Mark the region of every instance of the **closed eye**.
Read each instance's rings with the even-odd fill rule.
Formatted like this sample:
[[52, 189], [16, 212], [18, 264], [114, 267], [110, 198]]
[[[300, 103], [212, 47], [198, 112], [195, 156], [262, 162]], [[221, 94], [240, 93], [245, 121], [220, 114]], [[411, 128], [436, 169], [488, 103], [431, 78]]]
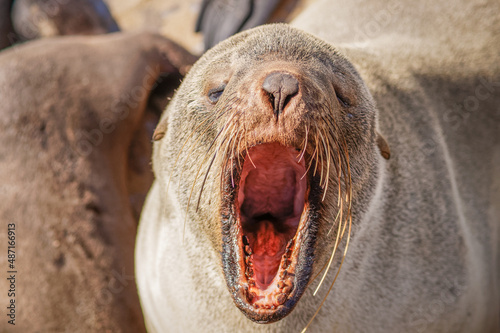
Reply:
[[335, 91], [337, 98], [340, 104], [344, 107], [349, 107], [350, 105], [350, 103], [348, 99], [347, 99], [343, 96], [337, 91]]
[[208, 99], [209, 99], [211, 103], [215, 104], [220, 98], [223, 93], [226, 86], [226, 84], [223, 84], [220, 86], [209, 90], [208, 95]]

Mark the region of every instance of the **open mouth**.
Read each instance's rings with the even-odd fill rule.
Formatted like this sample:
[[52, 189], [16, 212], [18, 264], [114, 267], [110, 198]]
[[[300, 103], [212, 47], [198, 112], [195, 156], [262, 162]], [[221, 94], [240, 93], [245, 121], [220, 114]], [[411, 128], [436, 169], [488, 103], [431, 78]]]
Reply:
[[269, 323], [280, 319], [290, 313], [303, 293], [311, 274], [318, 208], [319, 182], [307, 170], [304, 156], [294, 147], [286, 147], [276, 143], [265, 143], [250, 148], [242, 159], [223, 175], [223, 207], [222, 211], [223, 247], [222, 259], [226, 281], [236, 304], [250, 319], [262, 323]]

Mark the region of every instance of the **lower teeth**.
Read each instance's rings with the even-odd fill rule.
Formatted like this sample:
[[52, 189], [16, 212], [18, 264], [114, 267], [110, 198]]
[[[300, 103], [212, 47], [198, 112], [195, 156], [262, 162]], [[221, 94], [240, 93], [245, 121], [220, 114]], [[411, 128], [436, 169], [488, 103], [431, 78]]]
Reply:
[[[253, 258], [253, 254], [247, 236], [243, 236], [243, 240], [245, 259], [245, 275], [247, 278], [248, 284], [247, 299], [249, 303], [258, 302], [251, 305], [256, 309], [261, 309], [274, 310], [285, 303], [288, 298], [288, 296], [293, 289], [293, 284], [287, 270], [291, 262], [290, 257], [294, 240], [293, 238], [288, 242], [281, 260], [279, 274], [279, 279], [277, 283], [277, 289], [273, 292], [271, 304], [263, 304], [257, 300], [259, 294], [255, 292], [256, 284], [254, 279]], [[254, 292], [250, 290], [254, 288]]]

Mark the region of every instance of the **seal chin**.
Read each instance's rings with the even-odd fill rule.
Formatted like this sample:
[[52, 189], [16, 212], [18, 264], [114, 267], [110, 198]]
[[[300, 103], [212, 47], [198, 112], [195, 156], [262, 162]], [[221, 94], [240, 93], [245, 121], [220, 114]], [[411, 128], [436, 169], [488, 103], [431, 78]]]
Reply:
[[287, 147], [275, 142], [256, 145], [241, 154], [239, 162], [235, 162], [223, 175], [222, 223], [223, 246], [222, 259], [225, 278], [234, 301], [238, 307], [251, 320], [261, 323], [270, 323], [281, 319], [290, 313], [302, 295], [311, 276], [318, 216], [319, 196], [319, 181], [307, 170], [304, 154], [294, 147]]

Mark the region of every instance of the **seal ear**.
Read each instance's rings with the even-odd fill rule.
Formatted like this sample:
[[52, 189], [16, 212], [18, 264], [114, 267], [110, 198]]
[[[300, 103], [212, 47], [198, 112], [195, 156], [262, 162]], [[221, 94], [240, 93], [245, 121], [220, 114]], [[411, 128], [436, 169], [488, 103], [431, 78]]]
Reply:
[[153, 141], [157, 141], [162, 139], [165, 135], [168, 123], [168, 122], [166, 118], [165, 120], [161, 121], [156, 128], [153, 134]]
[[388, 160], [390, 158], [390, 154], [391, 155], [389, 146], [385, 138], [377, 131], [376, 134], [377, 134], [377, 138], [376, 140], [381, 154], [384, 158]]

